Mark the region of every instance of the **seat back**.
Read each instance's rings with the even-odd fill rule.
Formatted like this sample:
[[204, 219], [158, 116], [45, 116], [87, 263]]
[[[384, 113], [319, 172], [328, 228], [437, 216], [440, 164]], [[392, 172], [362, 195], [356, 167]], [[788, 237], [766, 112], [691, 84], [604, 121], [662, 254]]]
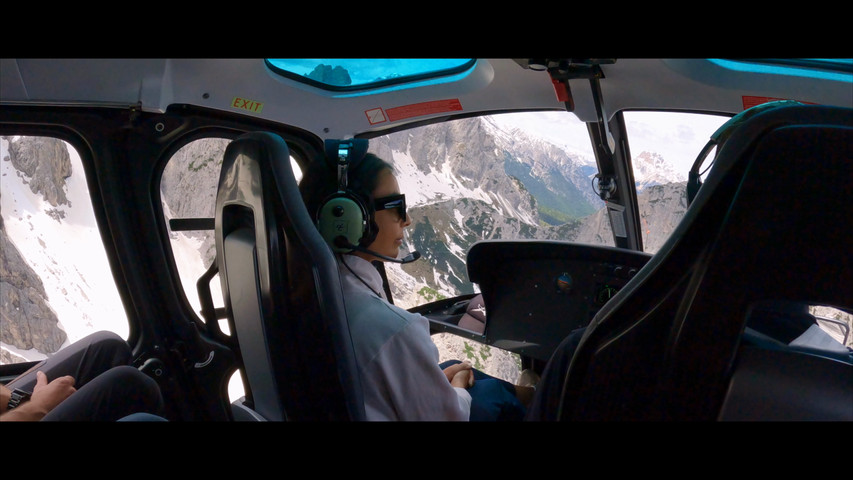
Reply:
[[265, 420], [359, 420], [363, 418], [363, 403], [348, 329], [337, 267], [332, 253], [320, 236], [303, 203], [292, 171], [288, 146], [280, 136], [264, 132], [251, 132], [243, 135], [231, 142], [226, 150], [218, 187], [215, 218], [216, 261], [219, 270], [228, 321], [241, 359], [248, 407]]
[[[675, 232], [641, 271], [595, 315], [565, 371], [558, 418], [565, 420], [708, 420], [737, 418], [732, 412], [750, 410], [749, 419], [853, 419], [853, 388], [850, 384], [851, 366], [829, 358], [785, 356], [793, 364], [807, 366], [811, 373], [774, 367], [775, 355], [758, 354], [741, 342], [746, 320], [755, 305], [768, 302], [792, 302], [833, 306], [853, 312], [853, 267], [850, 254], [853, 231], [849, 210], [853, 202], [853, 116], [850, 109], [796, 105], [766, 110], [742, 123], [720, 148], [712, 170]], [[784, 405], [800, 394], [807, 395], [777, 417], [764, 416], [756, 406]], [[797, 383], [807, 376], [828, 381], [808, 391], [797, 391]], [[766, 372], [758, 383], [747, 381], [759, 370]]]

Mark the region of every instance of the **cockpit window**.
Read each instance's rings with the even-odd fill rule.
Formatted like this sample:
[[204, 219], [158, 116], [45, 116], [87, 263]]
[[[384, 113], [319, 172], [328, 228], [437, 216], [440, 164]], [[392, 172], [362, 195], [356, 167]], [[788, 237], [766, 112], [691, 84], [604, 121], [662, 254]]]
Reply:
[[334, 59], [316, 59], [298, 58], [296, 59], [266, 59], [267, 65], [275, 72], [286, 77], [304, 82], [324, 89], [336, 91], [354, 91], [418, 81], [428, 81], [469, 71], [475, 65], [475, 59], [437, 59], [429, 58], [407, 59], [356, 59], [352, 58]]
[[[688, 173], [697, 157], [712, 135], [730, 117], [717, 115], [683, 112], [641, 111], [624, 112], [627, 137], [630, 145], [631, 161], [639, 210], [643, 247], [647, 253], [656, 253], [680, 222], [688, 206], [686, 195]], [[700, 173], [706, 174], [708, 169], [704, 167]]]

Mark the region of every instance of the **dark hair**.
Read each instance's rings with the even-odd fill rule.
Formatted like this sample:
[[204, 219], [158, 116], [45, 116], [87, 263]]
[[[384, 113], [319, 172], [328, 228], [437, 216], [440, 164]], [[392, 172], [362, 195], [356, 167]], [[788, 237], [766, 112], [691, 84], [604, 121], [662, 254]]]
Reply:
[[[308, 211], [312, 218], [317, 219], [317, 214], [325, 199], [339, 190], [336, 167], [327, 161], [326, 157], [321, 154], [310, 163], [299, 183], [299, 190]], [[368, 153], [348, 169], [347, 182], [347, 189], [357, 197], [367, 209], [370, 217], [370, 222], [373, 222], [373, 197], [372, 193], [377, 187], [379, 180], [379, 174], [385, 169], [394, 170], [391, 164], [372, 153]], [[372, 229], [376, 232], [377, 227], [372, 224]]]

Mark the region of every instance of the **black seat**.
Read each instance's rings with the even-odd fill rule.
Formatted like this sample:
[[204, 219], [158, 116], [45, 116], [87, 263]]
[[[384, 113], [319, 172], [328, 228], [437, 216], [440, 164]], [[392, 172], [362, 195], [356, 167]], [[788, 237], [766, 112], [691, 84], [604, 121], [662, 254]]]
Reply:
[[853, 182], [853, 114], [851, 109], [787, 104], [761, 112], [738, 126], [720, 148], [711, 172], [674, 233], [643, 269], [593, 317], [563, 375], [557, 420], [853, 420], [853, 365], [828, 356], [782, 349], [768, 349], [742, 341], [746, 320], [754, 306], [768, 302], [797, 302], [807, 305], [827, 305], [853, 312], [853, 264], [851, 258]]
[[348, 330], [336, 263], [330, 249], [320, 236], [303, 203], [291, 168], [289, 150], [282, 138], [270, 132], [246, 133], [230, 143], [225, 153], [216, 202], [215, 233], [218, 265], [229, 326], [238, 346], [246, 389], [245, 407], [264, 420], [361, 420], [364, 416], [361, 392]]

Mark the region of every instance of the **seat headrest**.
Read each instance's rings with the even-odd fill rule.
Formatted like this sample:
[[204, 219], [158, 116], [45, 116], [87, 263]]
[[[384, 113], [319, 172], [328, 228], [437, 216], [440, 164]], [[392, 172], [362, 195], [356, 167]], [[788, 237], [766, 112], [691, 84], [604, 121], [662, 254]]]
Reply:
[[717, 145], [722, 145], [736, 128], [751, 118], [760, 113], [772, 109], [787, 106], [802, 105], [801, 102], [790, 100], [780, 100], [776, 101], [772, 101], [757, 105], [747, 109], [734, 116], [722, 125], [711, 135], [710, 140]]
[[734, 116], [723, 124], [711, 135], [709, 140], [700, 152], [693, 164], [688, 174], [687, 193], [688, 205], [692, 202], [702, 184], [700, 169], [704, 163], [709, 153], [716, 147], [718, 153], [722, 146], [735, 130], [744, 123], [758, 114], [776, 108], [795, 105], [802, 105], [802, 103], [791, 100], [780, 100], [778, 101], [772, 101], [757, 105], [747, 109]]

